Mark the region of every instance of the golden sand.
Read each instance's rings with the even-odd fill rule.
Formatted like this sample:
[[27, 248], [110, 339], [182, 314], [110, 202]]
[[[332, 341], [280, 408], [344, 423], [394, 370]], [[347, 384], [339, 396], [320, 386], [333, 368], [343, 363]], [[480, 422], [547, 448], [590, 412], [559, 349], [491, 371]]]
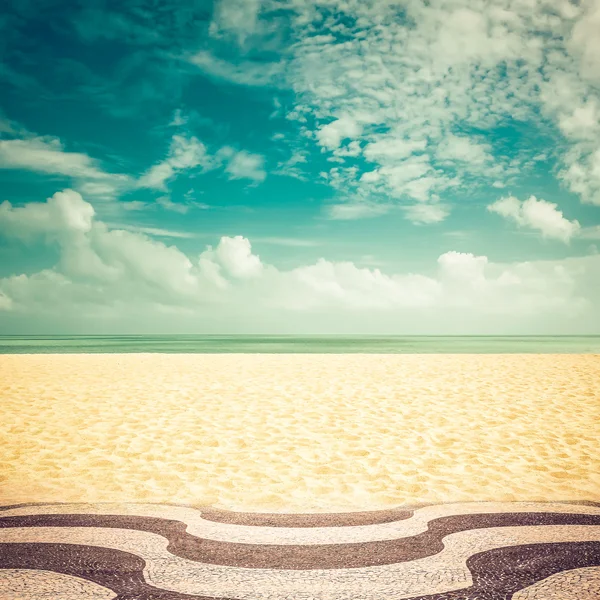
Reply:
[[0, 355], [0, 503], [133, 501], [208, 504], [234, 510], [357, 510], [426, 502], [478, 500], [600, 500], [600, 355], [113, 355]]

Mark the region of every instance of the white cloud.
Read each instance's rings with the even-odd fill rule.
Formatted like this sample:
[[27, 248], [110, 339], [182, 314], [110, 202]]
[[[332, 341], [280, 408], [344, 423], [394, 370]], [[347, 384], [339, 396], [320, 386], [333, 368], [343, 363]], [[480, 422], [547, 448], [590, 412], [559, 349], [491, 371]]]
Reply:
[[521, 201], [512, 196], [507, 196], [488, 206], [488, 210], [515, 222], [520, 226], [540, 231], [543, 237], [555, 239], [568, 243], [580, 231], [580, 225], [577, 220], [570, 221], [564, 217], [562, 212], [558, 209], [556, 204], [532, 196], [525, 201]]
[[[312, 247], [320, 245], [316, 240], [304, 239], [288, 237], [254, 237], [253, 241], [271, 245], [295, 247]], [[600, 233], [598, 237], [600, 238]]]
[[408, 158], [412, 153], [425, 151], [427, 144], [426, 140], [415, 140], [391, 138], [382, 138], [368, 144], [364, 150], [364, 157], [371, 161], [376, 162], [389, 159], [395, 160]]
[[258, 154], [254, 154], [243, 150], [239, 151], [229, 147], [224, 147], [217, 153], [217, 157], [225, 162], [225, 170], [229, 175], [231, 179], [249, 179], [259, 183], [265, 179], [267, 174], [264, 165], [265, 161], [264, 156]]
[[259, 276], [262, 272], [264, 267], [259, 257], [252, 253], [250, 242], [245, 238], [241, 236], [232, 237], [222, 237], [218, 245], [215, 249], [209, 249], [200, 256], [206, 260], [210, 260], [224, 270], [224, 272], [237, 279], [247, 279]]
[[169, 211], [176, 212], [181, 214], [185, 214], [189, 211], [189, 207], [187, 204], [177, 203], [173, 202], [170, 197], [166, 196], [162, 196], [156, 199], [156, 203], [163, 208]]
[[131, 184], [129, 176], [105, 172], [94, 159], [83, 153], [66, 151], [59, 139], [51, 137], [41, 137], [37, 136], [24, 139], [0, 139], [0, 169], [22, 169], [50, 175], [59, 175], [69, 177], [78, 181], [79, 186], [89, 195], [101, 197], [114, 198], [119, 190]]
[[447, 217], [450, 211], [447, 206], [440, 204], [424, 204], [422, 203], [404, 207], [407, 219], [416, 224], [428, 224], [441, 222]]
[[247, 61], [241, 61], [233, 63], [218, 57], [206, 50], [202, 50], [185, 59], [196, 66], [207, 75], [215, 79], [224, 80], [238, 85], [253, 86], [276, 86], [285, 67], [284, 63], [270, 63]]
[[138, 181], [140, 187], [166, 190], [166, 183], [181, 171], [194, 169], [198, 167], [209, 168], [212, 166], [210, 158], [207, 152], [206, 146], [195, 137], [187, 137], [180, 135], [174, 135], [172, 138], [167, 158], [150, 168], [146, 173], [142, 175]]
[[338, 148], [344, 139], [353, 139], [360, 135], [362, 131], [362, 126], [356, 120], [349, 116], [345, 115], [328, 124], [321, 126], [316, 135], [319, 144], [331, 150]]
[[118, 229], [153, 236], [169, 238], [191, 239], [196, 237], [196, 234], [190, 232], [173, 230], [161, 228], [119, 223], [105, 223], [109, 229]]
[[579, 57], [580, 72], [583, 77], [596, 83], [600, 82], [600, 36], [597, 34], [600, 29], [600, 0], [587, 0], [582, 3], [583, 9], [580, 17], [573, 28], [570, 40], [570, 49]]
[[600, 147], [594, 151], [588, 152], [577, 147], [570, 152], [565, 156], [566, 167], [560, 172], [559, 176], [567, 184], [571, 191], [581, 196], [582, 200], [591, 204], [600, 205]]
[[348, 203], [331, 205], [326, 212], [330, 218], [334, 220], [351, 220], [375, 217], [382, 215], [389, 211], [391, 207], [383, 204], [377, 204], [365, 202], [352, 202]]
[[[503, 186], [535, 167], [540, 148], [534, 143], [524, 147], [513, 145], [507, 153], [504, 139], [498, 139], [496, 125], [527, 122], [534, 132], [538, 124], [543, 131], [549, 118], [563, 134], [553, 151], [562, 167], [558, 178], [584, 201], [600, 204], [600, 113], [597, 84], [600, 79], [599, 38], [600, 0], [586, 0], [578, 4], [566, 0], [526, 2], [474, 0], [435, 0], [429, 3], [407, 0], [399, 11], [397, 2], [333, 0], [317, 4], [300, 0], [288, 3], [251, 1], [241, 7], [238, 0], [223, 0], [216, 9], [212, 30], [237, 36], [241, 44], [250, 35], [263, 34], [270, 16], [275, 24], [289, 28], [293, 40], [281, 52], [279, 61], [270, 63], [222, 59], [204, 50], [189, 58], [208, 74], [238, 84], [288, 87], [295, 93], [296, 105], [276, 110], [300, 124], [304, 138], [314, 140], [340, 169], [326, 180], [343, 196], [386, 202], [391, 198], [399, 205], [435, 201], [453, 187], [471, 191], [474, 186]], [[363, 158], [375, 164], [364, 170]], [[297, 166], [293, 176], [303, 177]]]
[[140, 231], [114, 229], [94, 219], [93, 208], [74, 191], [59, 192], [46, 202], [14, 207], [5, 202], [0, 209], [0, 234], [8, 238], [16, 236], [25, 241], [56, 243], [61, 253], [56, 266], [31, 274], [21, 274], [0, 279], [0, 307], [11, 314], [31, 315], [66, 324], [75, 315], [89, 323], [106, 323], [106, 319], [133, 319], [146, 315], [146, 327], [154, 327], [159, 315], [169, 314], [185, 327], [198, 320], [226, 325], [241, 315], [253, 315], [249, 322], [271, 324], [281, 319], [305, 331], [313, 324], [312, 331], [350, 328], [362, 330], [387, 325], [387, 331], [407, 330], [425, 332], [477, 332], [493, 324], [495, 330], [563, 328], [586, 326], [588, 331], [600, 331], [600, 290], [595, 283], [600, 275], [600, 255], [561, 260], [498, 264], [483, 256], [448, 251], [440, 256], [436, 273], [425, 275], [413, 273], [389, 274], [375, 268], [363, 268], [350, 261], [321, 260], [285, 271], [265, 263], [253, 251], [249, 240], [243, 237], [222, 237], [215, 249], [209, 248], [197, 257], [190, 257], [177, 248], [152, 239]]
[[95, 212], [92, 206], [84, 200], [78, 192], [69, 189], [64, 191], [56, 193], [44, 203], [32, 203], [19, 207], [14, 207], [9, 201], [4, 201], [0, 206], [0, 230], [5, 236], [29, 240], [38, 236], [61, 237], [74, 233], [86, 233], [90, 231]]
[[259, 26], [259, 22], [258, 18], [262, 2], [262, 0], [219, 0], [214, 11], [213, 20], [210, 27], [211, 34], [216, 36], [230, 34], [235, 36], [240, 44], [244, 43], [247, 37], [256, 33]]
[[593, 226], [582, 228], [578, 236], [583, 239], [589, 239], [600, 240], [600, 225], [596, 226]]
[[10, 311], [13, 307], [13, 303], [11, 299], [7, 296], [4, 293], [0, 292], [0, 311]]
[[571, 112], [565, 112], [559, 115], [558, 120], [558, 124], [561, 130], [568, 138], [582, 140], [591, 140], [598, 135], [600, 128], [600, 109], [597, 98], [592, 98], [579, 105], [574, 106]]
[[[123, 174], [110, 173], [103, 170], [98, 161], [83, 153], [67, 151], [59, 138], [34, 136], [22, 131], [27, 137], [20, 139], [0, 139], [0, 169], [22, 169], [50, 175], [59, 175], [71, 178], [77, 191], [89, 198], [96, 200], [115, 200], [124, 192], [137, 188], [144, 188], [167, 191], [167, 184], [181, 173], [199, 169], [205, 171], [218, 168], [224, 169], [231, 179], [241, 178], [259, 182], [267, 178], [264, 156], [226, 146], [211, 152], [197, 137], [178, 133], [172, 136], [166, 158], [151, 167], [138, 178]], [[188, 211], [188, 205], [171, 202], [170, 198], [163, 196], [156, 201], [165, 209], [183, 213]], [[172, 125], [183, 126], [187, 121], [180, 111], [176, 111]], [[140, 207], [130, 202], [127, 208], [134, 209]], [[196, 202], [196, 207], [206, 207]]]
[[466, 163], [470, 166], [480, 166], [491, 161], [490, 146], [486, 144], [482, 144], [463, 136], [449, 135], [442, 140], [438, 146], [436, 152], [439, 159], [450, 162], [458, 161]]
[[[332, 0], [317, 4], [304, 1], [249, 3], [241, 10], [235, 0], [219, 4], [212, 27], [246, 37], [262, 28], [258, 13], [288, 27], [292, 35], [278, 62], [262, 64], [219, 59], [204, 50], [192, 58], [205, 72], [242, 85], [274, 85], [292, 88], [297, 102], [291, 107], [278, 106], [276, 112], [300, 123], [303, 136], [316, 142], [333, 163], [341, 164], [339, 173], [326, 179], [342, 196], [386, 202], [391, 196], [398, 205], [434, 201], [451, 188], [470, 189], [476, 185], [499, 186], [534, 167], [538, 147], [505, 149], [502, 139], [497, 147], [488, 132], [509, 119], [536, 127], [540, 113], [555, 120], [569, 141], [583, 135], [592, 143], [596, 93], [590, 86], [597, 72], [597, 38], [598, 0], [585, 1], [581, 8], [567, 0], [530, 2], [463, 0], [403, 3], [401, 12], [395, 2]], [[583, 148], [570, 163], [560, 146], [556, 152], [568, 170], [562, 176], [567, 185], [591, 201], [600, 198], [600, 181], [596, 181], [591, 148]], [[362, 157], [375, 164], [365, 170]], [[297, 167], [293, 176], [301, 177]]]
[[65, 151], [63, 146], [58, 139], [37, 137], [28, 139], [16, 139], [0, 140], [0, 167], [8, 169], [25, 169], [50, 174], [54, 174], [85, 178], [96, 178], [101, 179], [107, 176], [87, 154]]

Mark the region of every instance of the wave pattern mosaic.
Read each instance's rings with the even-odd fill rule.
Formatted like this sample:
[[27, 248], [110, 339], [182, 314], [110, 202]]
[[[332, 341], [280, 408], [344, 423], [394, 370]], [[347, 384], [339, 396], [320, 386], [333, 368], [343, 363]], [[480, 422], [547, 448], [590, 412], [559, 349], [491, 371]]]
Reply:
[[9, 506], [0, 510], [0, 599], [32, 599], [204, 600], [213, 599], [264, 600], [402, 600], [590, 600], [600, 598], [600, 503], [488, 503], [434, 504], [417, 508], [346, 514], [282, 514], [242, 513], [158, 504], [45, 504]]

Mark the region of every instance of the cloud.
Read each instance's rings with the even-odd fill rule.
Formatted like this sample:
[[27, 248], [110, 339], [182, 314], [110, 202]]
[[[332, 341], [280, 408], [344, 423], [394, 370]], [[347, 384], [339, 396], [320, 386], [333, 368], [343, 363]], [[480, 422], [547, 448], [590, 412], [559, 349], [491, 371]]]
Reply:
[[259, 276], [262, 272], [264, 267], [259, 257], [253, 254], [249, 240], [241, 236], [233, 237], [222, 237], [216, 249], [209, 249], [202, 254], [200, 258], [207, 261], [211, 261], [226, 273], [236, 279], [247, 279]]
[[415, 204], [415, 205], [404, 207], [407, 219], [416, 224], [427, 224], [438, 223], [444, 220], [448, 215], [450, 211], [447, 206], [440, 204]]
[[161, 190], [166, 190], [166, 182], [173, 178], [180, 172], [193, 169], [200, 167], [205, 169], [213, 167], [207, 152], [206, 146], [195, 137], [187, 137], [180, 135], [174, 135], [172, 138], [167, 158], [150, 168], [146, 173], [142, 175], [138, 181], [139, 187], [151, 188]]
[[162, 196], [156, 199], [156, 203], [163, 208], [169, 211], [176, 212], [182, 214], [186, 214], [189, 210], [189, 206], [185, 204], [173, 202], [170, 197], [166, 196]]
[[285, 67], [285, 63], [281, 62], [266, 63], [262, 61], [241, 60], [234, 62], [220, 58], [208, 50], [201, 50], [187, 57], [186, 60], [197, 67], [206, 75], [212, 78], [238, 85], [249, 86], [273, 86], [277, 87], [281, 85], [280, 79]]
[[600, 330], [597, 307], [600, 300], [600, 289], [594, 284], [600, 273], [600, 256], [506, 264], [493, 263], [487, 257], [451, 251], [439, 256], [437, 270], [426, 275], [415, 273], [388, 274], [377, 268], [360, 267], [351, 261], [320, 260], [285, 271], [265, 262], [253, 252], [250, 241], [242, 236], [222, 237], [215, 248], [209, 248], [195, 257], [145, 235], [141, 229], [129, 231], [111, 227], [95, 219], [93, 208], [76, 192], [67, 189], [40, 203], [30, 203], [17, 208], [5, 202], [0, 209], [0, 234], [8, 239], [16, 237], [26, 242], [57, 244], [60, 256], [55, 266], [31, 274], [24, 273], [0, 279], [0, 307], [13, 315], [31, 315], [68, 324], [73, 314], [89, 323], [106, 323], [106, 319], [147, 318], [146, 327], [153, 327], [160, 315], [170, 314], [182, 324], [196, 322], [230, 323], [241, 315], [254, 315], [252, 322], [272, 323], [282, 319], [305, 330], [312, 321], [316, 331], [352, 327], [363, 330], [371, 324], [397, 331], [398, 326], [423, 332], [435, 325], [437, 332], [470, 332], [488, 323], [503, 331], [511, 327], [566, 327], [585, 323], [589, 331]]
[[107, 173], [100, 167], [98, 162], [84, 153], [66, 151], [59, 139], [51, 137], [41, 137], [37, 136], [24, 139], [0, 139], [0, 169], [22, 169], [50, 175], [60, 175], [77, 179], [88, 194], [104, 197], [114, 197], [118, 190], [130, 184], [130, 179], [127, 175]]
[[[226, 146], [219, 149], [210, 149], [196, 137], [185, 133], [177, 133], [171, 137], [166, 157], [152, 166], [138, 177], [130, 175], [110, 173], [102, 169], [99, 161], [84, 153], [67, 151], [60, 139], [52, 137], [34, 136], [20, 128], [23, 139], [0, 139], [0, 169], [21, 169], [54, 176], [64, 176], [72, 179], [74, 186], [80, 193], [95, 200], [115, 200], [124, 193], [137, 188], [144, 188], [166, 192], [171, 181], [184, 172], [207, 171], [214, 169], [223, 169], [231, 179], [249, 179], [257, 183], [263, 181], [267, 175], [264, 156]], [[163, 196], [156, 201], [165, 209], [183, 213], [187, 212], [189, 205], [172, 202], [169, 197]], [[187, 121], [181, 111], [177, 111], [171, 126], [183, 127]], [[128, 209], [141, 208], [140, 205], [131, 205]], [[13, 134], [17, 125], [7, 133]], [[192, 203], [197, 206], [206, 207], [200, 203]]]
[[230, 179], [250, 179], [256, 182], [261, 182], [266, 178], [267, 174], [264, 165], [265, 161], [264, 156], [258, 154], [254, 154], [243, 150], [239, 151], [229, 147], [223, 147], [217, 154], [217, 158], [225, 161], [225, 170], [229, 175]]
[[238, 43], [243, 44], [248, 36], [252, 35], [256, 32], [259, 25], [258, 17], [262, 2], [262, 0], [219, 0], [214, 11], [213, 20], [210, 27], [210, 34], [217, 36], [227, 34], [232, 35], [237, 39]]
[[361, 125], [354, 119], [346, 115], [330, 123], [321, 126], [316, 135], [319, 144], [331, 150], [338, 148], [344, 139], [353, 139], [359, 136], [362, 131]]
[[[228, 146], [224, 146], [217, 150], [209, 150], [205, 144], [193, 136], [186, 136], [177, 134], [172, 137], [168, 154], [164, 160], [156, 164], [140, 177], [137, 186], [166, 191], [168, 182], [181, 173], [198, 169], [205, 171], [221, 168], [227, 173], [230, 179], [249, 179], [255, 182], [262, 182], [267, 176], [264, 164], [265, 160], [264, 156]], [[164, 196], [156, 200], [162, 207], [177, 212], [187, 212], [188, 206], [174, 203], [168, 197]]]
[[589, 239], [600, 240], [600, 225], [596, 226], [593, 226], [582, 228], [578, 236], [583, 239]]
[[492, 157], [489, 151], [492, 148], [487, 144], [482, 144], [465, 137], [453, 135], [449, 135], [443, 139], [437, 147], [436, 154], [439, 159], [452, 163], [456, 161], [464, 162], [471, 166], [480, 166], [491, 161]]
[[382, 204], [350, 202], [350, 203], [332, 205], [328, 208], [327, 213], [329, 217], [334, 220], [351, 220], [376, 217], [384, 214], [390, 210], [390, 207]]
[[137, 225], [118, 223], [105, 223], [109, 229], [117, 229], [139, 233], [151, 236], [171, 238], [190, 239], [196, 237], [196, 234], [190, 232], [171, 230], [162, 228], [141, 226]]
[[[425, 3], [407, 1], [399, 11], [396, 3], [331, 0], [324, 5], [299, 1], [291, 3], [249, 2], [240, 8], [238, 0], [224, 0], [217, 6], [211, 28], [220, 35], [227, 31], [242, 44], [258, 32], [260, 41], [248, 47], [257, 51], [266, 49], [264, 31], [269, 18], [289, 35], [276, 60], [248, 61], [251, 52], [230, 53], [226, 61], [205, 48], [188, 59], [208, 74], [241, 85], [276, 86], [292, 90], [296, 101], [293, 105], [278, 105], [276, 113], [298, 123], [303, 137], [314, 142], [335, 164], [325, 181], [341, 196], [371, 201], [410, 207], [416, 202], [436, 205], [441, 195], [449, 191], [472, 192], [475, 187], [502, 186], [534, 169], [543, 142], [519, 145], [510, 137], [524, 123], [543, 130], [549, 117], [563, 133], [554, 153], [563, 167], [559, 178], [585, 201], [600, 202], [600, 179], [596, 167], [598, 113], [593, 86], [597, 72], [597, 38], [598, 0], [590, 0], [579, 7], [565, 0], [552, 3], [479, 2], [476, 6], [466, 0]], [[293, 176], [303, 178], [302, 165], [295, 165]], [[579, 146], [579, 138], [587, 138], [587, 146]]]
[[584, 9], [583, 10], [580, 17], [574, 25], [569, 42], [569, 46], [573, 53], [579, 57], [580, 73], [584, 78], [596, 83], [600, 81], [600, 42], [598, 34], [600, 27], [600, 1], [596, 0], [588, 0], [582, 3]]
[[559, 174], [559, 178], [563, 180], [571, 191], [579, 195], [583, 201], [596, 205], [600, 205], [600, 147], [593, 151], [587, 152], [580, 147], [575, 147], [571, 152], [567, 153], [565, 160], [566, 166]]
[[[294, 247], [311, 247], [320, 246], [319, 242], [315, 240], [286, 237], [253, 237], [254, 241], [264, 244]], [[597, 237], [600, 238], [600, 232]]]
[[556, 204], [531, 196], [526, 201], [521, 201], [511, 195], [499, 200], [488, 206], [488, 210], [515, 222], [520, 226], [540, 231], [543, 237], [559, 240], [567, 244], [580, 230], [580, 225], [577, 220], [570, 221], [564, 217], [562, 212], [558, 209]]
[[73, 233], [86, 233], [90, 231], [95, 212], [92, 206], [84, 200], [78, 192], [69, 189], [64, 191], [56, 193], [44, 203], [30, 203], [21, 207], [14, 207], [9, 201], [4, 201], [0, 206], [0, 231], [5, 236], [28, 240], [32, 239], [38, 236], [60, 237]]
[[398, 160], [407, 158], [416, 152], [421, 152], [426, 149], [427, 143], [424, 139], [418, 140], [391, 138], [382, 138], [368, 144], [364, 150], [364, 154], [365, 158], [373, 162], [381, 162], [389, 159], [394, 160]]

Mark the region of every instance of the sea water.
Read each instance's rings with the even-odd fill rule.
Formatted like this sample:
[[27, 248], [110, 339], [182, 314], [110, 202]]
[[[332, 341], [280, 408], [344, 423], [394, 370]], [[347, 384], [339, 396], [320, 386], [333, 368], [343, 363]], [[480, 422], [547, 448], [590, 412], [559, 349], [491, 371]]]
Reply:
[[432, 353], [447, 354], [540, 353], [563, 353], [600, 354], [600, 336], [372, 336], [318, 335], [309, 336], [261, 335], [55, 335], [51, 336], [0, 336], [0, 354], [25, 353], [331, 353], [406, 354]]

